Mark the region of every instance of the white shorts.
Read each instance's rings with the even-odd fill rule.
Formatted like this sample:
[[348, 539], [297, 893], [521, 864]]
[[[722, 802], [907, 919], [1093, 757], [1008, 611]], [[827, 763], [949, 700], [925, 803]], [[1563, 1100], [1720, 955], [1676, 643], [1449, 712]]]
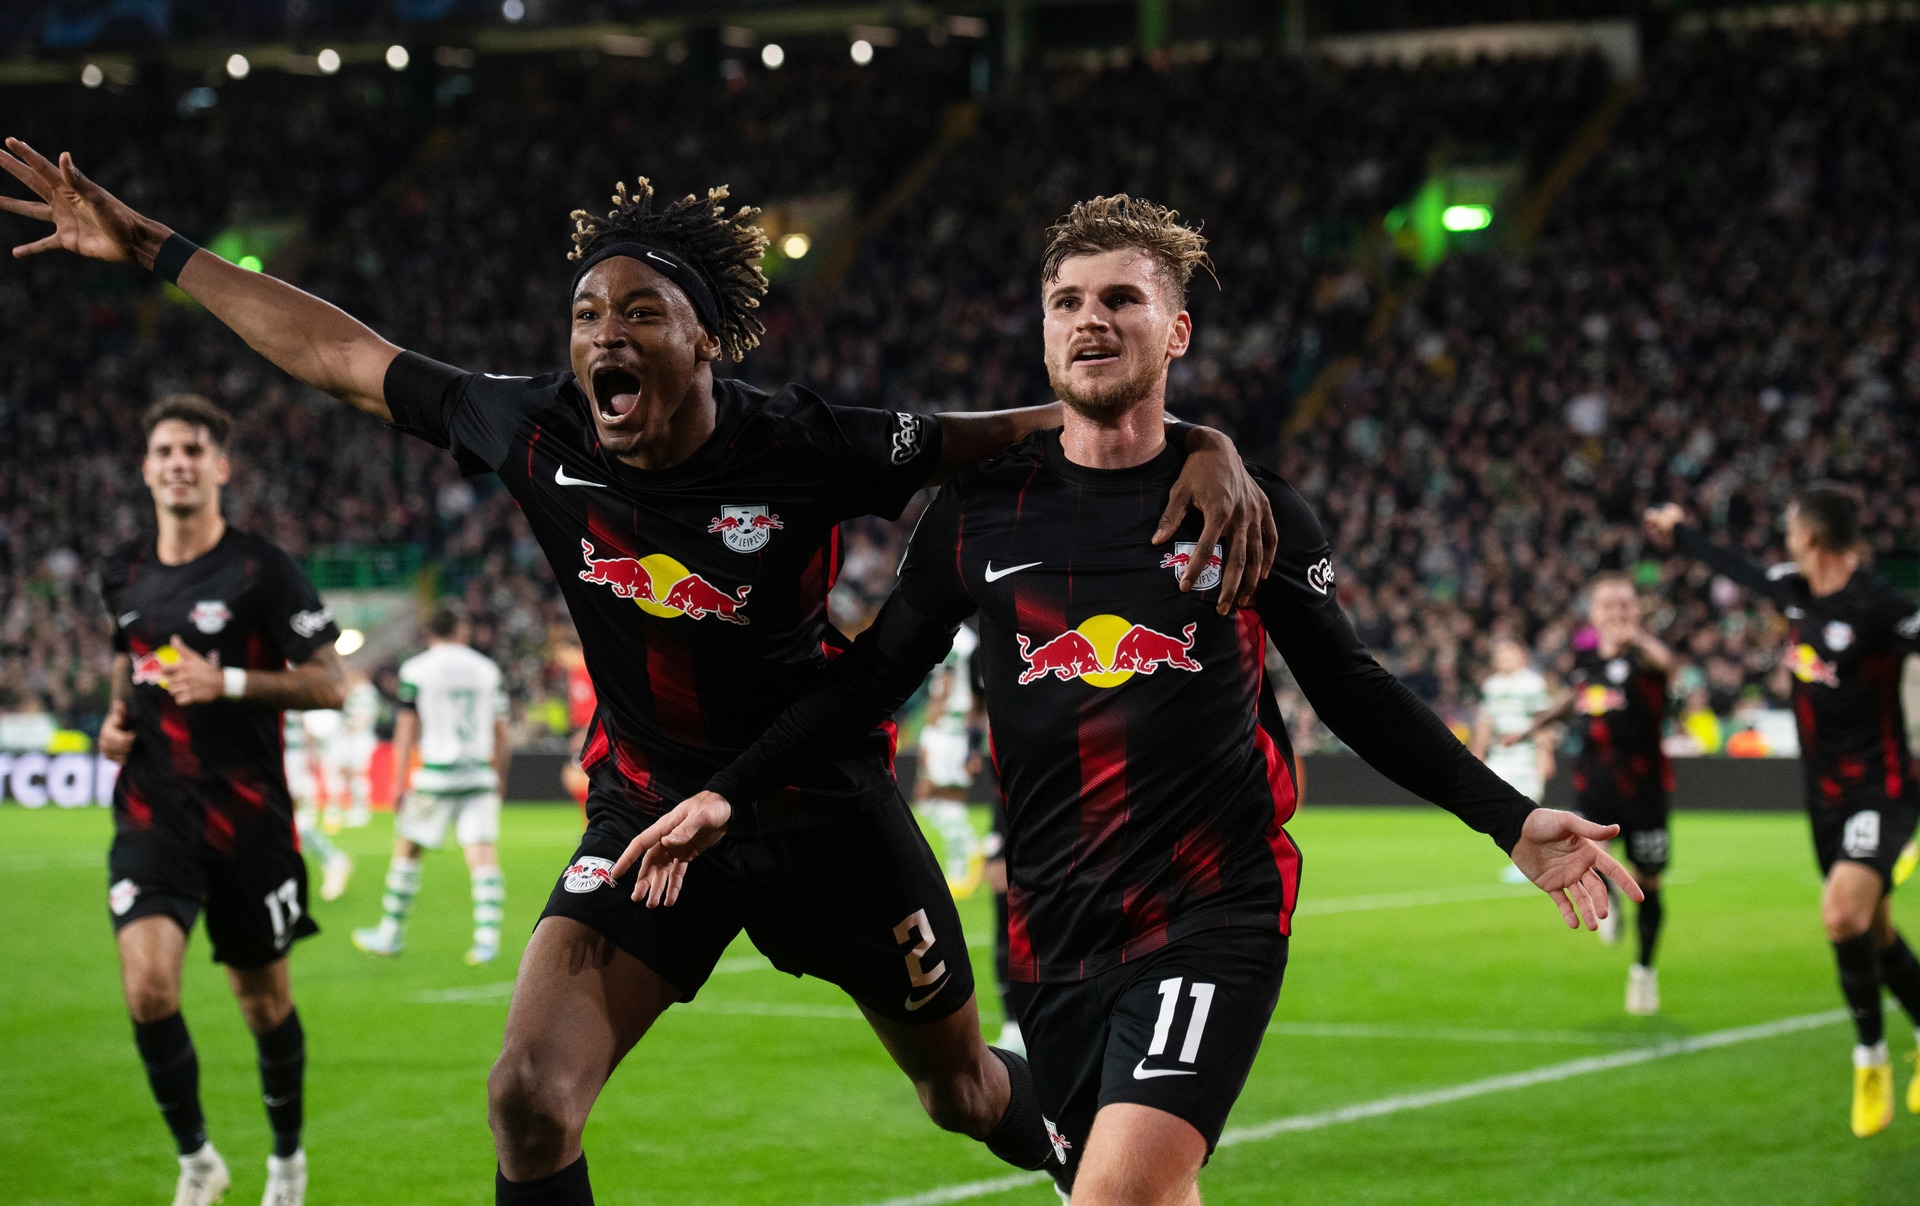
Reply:
[[287, 751], [284, 755], [284, 764], [290, 796], [298, 807], [310, 806], [318, 800], [318, 789], [309, 755], [304, 751]]
[[919, 777], [936, 787], [963, 789], [971, 785], [972, 780], [967, 768], [969, 745], [966, 734], [930, 728], [922, 730], [919, 742]]
[[497, 791], [482, 789], [463, 793], [440, 793], [415, 790], [407, 795], [395, 824], [396, 836], [431, 850], [440, 848], [449, 825], [454, 825], [456, 841], [462, 847], [499, 841], [501, 800]]
[[1543, 802], [1545, 785], [1539, 773], [1539, 766], [1535, 752], [1528, 748], [1521, 756], [1500, 757], [1500, 752], [1491, 751], [1486, 765], [1497, 775], [1516, 790], [1537, 804]]

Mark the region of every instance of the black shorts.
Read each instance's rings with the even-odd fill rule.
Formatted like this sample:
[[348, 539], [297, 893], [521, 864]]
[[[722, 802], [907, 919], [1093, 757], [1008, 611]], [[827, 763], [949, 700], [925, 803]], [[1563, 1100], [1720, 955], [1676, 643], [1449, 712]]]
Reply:
[[1150, 1106], [1184, 1119], [1204, 1136], [1210, 1157], [1231, 1108], [1245, 1083], [1278, 1000], [1288, 955], [1288, 939], [1269, 930], [1235, 927], [1200, 931], [1141, 958], [1075, 983], [1012, 984], [1008, 995], [1018, 1014], [1044, 1117], [1054, 1135], [1057, 1164], [1047, 1165], [1058, 1183], [1069, 1191], [1098, 1110], [1119, 1101]]
[[1846, 860], [1870, 866], [1879, 873], [1888, 891], [1892, 890], [1892, 869], [1906, 843], [1912, 838], [1920, 819], [1920, 803], [1912, 795], [1896, 800], [1868, 797], [1842, 802], [1839, 807], [1811, 806], [1809, 812], [1816, 856], [1823, 878], [1830, 872], [1835, 862]]
[[230, 852], [158, 829], [119, 831], [110, 849], [108, 905], [115, 932], [141, 918], [158, 915], [171, 917], [188, 933], [203, 906], [214, 961], [243, 971], [263, 967], [285, 956], [293, 942], [320, 932], [308, 909], [307, 869], [289, 826], [285, 831], [263, 824]]
[[1574, 812], [1599, 825], [1619, 825], [1629, 860], [1643, 875], [1660, 875], [1668, 865], [1670, 854], [1669, 818], [1670, 810], [1668, 798], [1663, 791], [1636, 798], [1630, 798], [1592, 793], [1576, 797]]
[[610, 869], [646, 821], [599, 808], [541, 915], [571, 918], [593, 929], [674, 985], [684, 1001], [693, 999], [730, 943], [742, 930], [775, 967], [792, 975], [811, 975], [835, 984], [872, 1012], [902, 1023], [929, 1023], [950, 1016], [972, 998], [975, 986], [961, 923], [943, 872], [904, 801], [896, 794], [833, 822], [765, 837], [724, 839], [689, 865], [678, 903], [651, 909], [630, 899], [637, 868], [615, 883]]

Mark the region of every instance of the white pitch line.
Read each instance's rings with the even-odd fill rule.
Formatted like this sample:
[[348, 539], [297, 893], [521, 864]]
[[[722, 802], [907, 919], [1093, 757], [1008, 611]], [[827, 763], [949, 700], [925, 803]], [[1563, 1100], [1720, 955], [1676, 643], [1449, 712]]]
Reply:
[[1622, 1033], [1543, 1030], [1427, 1027], [1344, 1023], [1274, 1022], [1265, 1033], [1297, 1037], [1406, 1040], [1499, 1044], [1651, 1045], [1651, 1036]]
[[[1846, 1010], [1832, 1010], [1709, 1033], [1600, 1056], [1589, 1057], [1417, 1093], [1403, 1094], [1311, 1114], [1297, 1115], [1225, 1131], [1217, 1146], [1222, 1148], [1267, 1140], [1285, 1134], [1304, 1132], [1550, 1083], [1664, 1059], [1766, 1039], [1838, 1023], [1849, 1016]], [[873, 1206], [935, 1206], [1003, 1193], [1048, 1180], [1044, 1172], [1006, 1176], [938, 1188], [917, 1194], [887, 1199]]]
[[1294, 916], [1310, 916], [1417, 907], [1496, 899], [1519, 899], [1535, 895], [1538, 890], [1529, 885], [1485, 884], [1421, 890], [1409, 892], [1306, 899], [1298, 902]]

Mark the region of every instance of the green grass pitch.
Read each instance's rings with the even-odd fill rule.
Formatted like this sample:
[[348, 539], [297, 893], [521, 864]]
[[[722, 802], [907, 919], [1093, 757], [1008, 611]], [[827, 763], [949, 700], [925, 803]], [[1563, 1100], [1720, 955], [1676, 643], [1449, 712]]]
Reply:
[[[1612, 948], [1565, 930], [1537, 893], [1499, 885], [1499, 852], [1440, 811], [1307, 809], [1292, 827], [1306, 854], [1301, 913], [1278, 1015], [1229, 1127], [1244, 1128], [1782, 1019], [1829, 1013], [1839, 1004], [1804, 821], [1799, 815], [1679, 815], [1662, 966], [1665, 1014], [1642, 1022], [1621, 1012], [1631, 941]], [[1201, 1177], [1207, 1203], [1909, 1203], [1920, 1201], [1920, 1118], [1902, 1112], [1889, 1132], [1865, 1142], [1847, 1133], [1850, 1030], [1830, 1019], [1797, 1031], [1353, 1121], [1328, 1123], [1223, 1147]], [[615, 1075], [586, 1134], [599, 1202], [860, 1206], [1000, 1177], [1009, 1172], [973, 1142], [936, 1131], [851, 1006], [833, 987], [773, 972], [742, 942], [693, 1005], [672, 1010]], [[492, 1168], [483, 1083], [498, 1044], [514, 960], [580, 825], [572, 807], [508, 808], [502, 845], [508, 888], [507, 951], [494, 967], [466, 968], [467, 876], [456, 852], [429, 855], [406, 955], [377, 961], [349, 946], [350, 927], [375, 921], [390, 822], [343, 835], [360, 868], [345, 899], [315, 908], [325, 932], [296, 950], [293, 981], [309, 1037], [308, 1132], [313, 1204], [489, 1202]], [[18, 1204], [166, 1202], [175, 1163], [130, 1042], [104, 904], [107, 813], [5, 808], [0, 823], [0, 1200]], [[250, 1203], [261, 1190], [268, 1141], [250, 1043], [198, 932], [188, 954], [184, 1009], [199, 1048], [210, 1132], [236, 1172], [228, 1203]], [[985, 896], [963, 904], [980, 981], [991, 984]], [[1045, 1185], [1027, 1184], [968, 1200], [1038, 1206], [1055, 1201]], [[1907, 1023], [1891, 1017], [1896, 1059], [1913, 1047]], [[999, 1006], [988, 989], [981, 1010], [990, 1035], [999, 1029]]]

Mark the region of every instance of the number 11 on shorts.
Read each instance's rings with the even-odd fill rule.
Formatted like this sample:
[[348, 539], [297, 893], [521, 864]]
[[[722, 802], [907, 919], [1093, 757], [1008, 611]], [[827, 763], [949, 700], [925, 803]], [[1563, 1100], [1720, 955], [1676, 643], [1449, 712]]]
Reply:
[[[1214, 983], [1193, 982], [1189, 992], [1193, 1005], [1178, 1058], [1181, 1064], [1193, 1064], [1197, 1058], [1216, 988]], [[1147, 1055], [1151, 1057], [1162, 1055], [1166, 1050], [1181, 995], [1182, 976], [1162, 980], [1158, 987], [1161, 1003]], [[1156, 1070], [1144, 1069], [1145, 1060], [1135, 1073], [1137, 1078], [1154, 1075], [1194, 1074], [1178, 1069]]]

